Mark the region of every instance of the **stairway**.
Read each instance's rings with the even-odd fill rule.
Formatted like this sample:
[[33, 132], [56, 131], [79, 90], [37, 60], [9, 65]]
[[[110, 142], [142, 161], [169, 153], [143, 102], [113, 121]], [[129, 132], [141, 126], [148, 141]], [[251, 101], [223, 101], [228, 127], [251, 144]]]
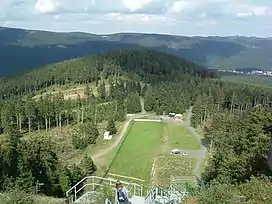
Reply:
[[[101, 203], [101, 199], [103, 200], [102, 203], [111, 204], [110, 200], [105, 198], [105, 192], [111, 193], [109, 195], [113, 201], [114, 200], [112, 196], [116, 195], [115, 189], [115, 185], [116, 179], [109, 178], [105, 178], [94, 176], [90, 176], [84, 178], [69, 190], [66, 192], [67, 200], [69, 204], [93, 204]], [[153, 186], [145, 196], [143, 194], [143, 186], [132, 181], [128, 182], [122, 181], [128, 191], [130, 204], [181, 204], [183, 198], [187, 195], [187, 191], [180, 191], [175, 185], [171, 185], [169, 188], [165, 189], [158, 186]]]
[[133, 195], [132, 198], [131, 198], [128, 200], [132, 203], [130, 204], [145, 204], [145, 198], [143, 197]]

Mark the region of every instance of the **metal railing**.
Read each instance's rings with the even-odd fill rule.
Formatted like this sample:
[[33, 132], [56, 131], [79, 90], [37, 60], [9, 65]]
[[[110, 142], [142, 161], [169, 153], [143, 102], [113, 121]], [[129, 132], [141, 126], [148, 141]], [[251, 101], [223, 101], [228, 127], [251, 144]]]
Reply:
[[175, 186], [171, 185], [168, 189], [165, 189], [158, 186], [153, 186], [147, 195], [145, 199], [145, 203], [148, 204], [152, 204], [156, 202], [156, 201], [162, 204], [180, 204], [187, 194], [187, 192], [186, 191], [182, 192], [178, 190]]
[[107, 198], [106, 197], [105, 204], [111, 204], [111, 201]]
[[147, 195], [145, 199], [145, 203], [148, 204], [152, 204], [155, 200], [163, 204], [169, 202], [170, 200], [170, 194], [165, 190], [157, 186], [153, 186]]
[[[73, 186], [73, 187], [66, 192], [66, 196], [68, 201], [68, 203], [72, 203], [79, 199], [84, 193], [98, 191], [105, 188], [113, 191], [114, 194], [115, 190], [116, 179], [110, 178], [106, 178], [95, 176], [89, 176], [84, 178]], [[139, 184], [135, 183], [131, 181], [131, 182], [122, 181], [123, 185], [129, 187], [129, 194], [132, 195], [143, 196], [143, 186]]]

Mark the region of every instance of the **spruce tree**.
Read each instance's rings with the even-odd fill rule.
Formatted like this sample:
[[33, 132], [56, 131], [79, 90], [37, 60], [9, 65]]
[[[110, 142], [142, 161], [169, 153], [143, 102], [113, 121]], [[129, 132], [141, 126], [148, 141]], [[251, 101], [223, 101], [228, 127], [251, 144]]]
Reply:
[[93, 174], [97, 169], [97, 168], [92, 159], [92, 158], [87, 156], [87, 154], [85, 154], [85, 155], [81, 162], [81, 168], [82, 166], [84, 176], [88, 176]]
[[107, 131], [111, 132], [110, 133], [110, 135], [116, 134], [117, 132], [117, 131], [114, 120], [112, 119], [111, 118], [108, 122]]

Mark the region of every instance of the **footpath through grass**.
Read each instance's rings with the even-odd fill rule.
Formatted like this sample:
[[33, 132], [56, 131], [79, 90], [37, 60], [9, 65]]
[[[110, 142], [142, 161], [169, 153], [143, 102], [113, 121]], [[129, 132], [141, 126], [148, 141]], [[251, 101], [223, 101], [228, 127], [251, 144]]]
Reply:
[[139, 178], [145, 180], [147, 184], [149, 183], [153, 161], [160, 153], [161, 148], [163, 145], [163, 136], [164, 132], [163, 130], [164, 124], [156, 122], [135, 122], [132, 126], [126, 138], [111, 167], [109, 171], [111, 173], [134, 177]]
[[167, 127], [167, 130], [168, 142], [171, 148], [185, 149], [192, 150], [199, 150], [200, 148], [200, 144], [198, 140], [192, 135], [190, 134], [185, 126], [178, 124], [167, 124], [166, 129]]

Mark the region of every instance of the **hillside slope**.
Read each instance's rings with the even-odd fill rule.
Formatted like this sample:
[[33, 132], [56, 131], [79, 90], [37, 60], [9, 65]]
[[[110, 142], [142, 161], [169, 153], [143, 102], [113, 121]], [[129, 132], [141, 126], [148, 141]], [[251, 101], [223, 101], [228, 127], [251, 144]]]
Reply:
[[83, 84], [95, 82], [97, 83], [101, 79], [107, 79], [113, 77], [119, 77], [123, 76], [135, 79], [135, 77], [143, 81], [150, 82], [179, 79], [185, 76], [215, 77], [215, 73], [207, 69], [201, 67], [191, 62], [172, 55], [151, 50], [141, 49], [125, 49], [105, 54], [88, 56], [47, 65], [43, 67], [28, 72], [20, 76], [16, 77], [0, 79], [0, 98], [9, 98], [13, 95], [22, 95], [26, 93], [32, 93], [44, 88], [54, 85], [77, 84]]
[[266, 38], [244, 37], [237, 36], [235, 37], [191, 37], [151, 34], [123, 33], [108, 35], [97, 35], [85, 33], [59, 33], [40, 31], [26, 30], [0, 27], [0, 57], [1, 63], [0, 72], [0, 76], [17, 75], [29, 69], [33, 69], [47, 64], [92, 54], [98, 54], [110, 51], [141, 46], [151, 48], [178, 56], [189, 60], [206, 67], [218, 69], [251, 68], [271, 69], [272, 60], [269, 55], [272, 51], [272, 39]]

